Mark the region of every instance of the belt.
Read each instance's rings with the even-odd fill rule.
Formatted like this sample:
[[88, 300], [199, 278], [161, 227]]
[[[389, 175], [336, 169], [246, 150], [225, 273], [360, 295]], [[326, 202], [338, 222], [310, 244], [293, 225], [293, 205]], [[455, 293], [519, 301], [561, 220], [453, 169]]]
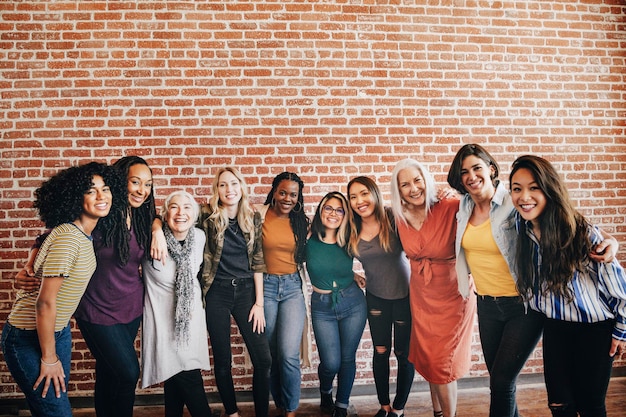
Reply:
[[521, 303], [522, 299], [521, 296], [501, 296], [495, 297], [487, 295], [481, 295], [476, 293], [476, 295], [479, 299], [483, 300], [492, 301], [496, 301], [501, 300], [499, 301], [508, 300], [519, 300]]
[[215, 279], [214, 284], [224, 287], [232, 287], [245, 286], [253, 284], [253, 279], [251, 278], [235, 278], [231, 279]]

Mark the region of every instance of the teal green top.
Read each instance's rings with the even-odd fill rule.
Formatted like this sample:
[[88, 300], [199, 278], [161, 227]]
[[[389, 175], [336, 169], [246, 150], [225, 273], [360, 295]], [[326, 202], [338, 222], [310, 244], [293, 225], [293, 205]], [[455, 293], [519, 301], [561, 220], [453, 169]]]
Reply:
[[335, 292], [346, 288], [354, 282], [353, 263], [353, 258], [342, 248], [336, 244], [329, 244], [322, 242], [316, 237], [312, 236], [308, 241], [306, 247], [306, 265], [310, 280], [312, 285], [321, 290], [331, 290]]

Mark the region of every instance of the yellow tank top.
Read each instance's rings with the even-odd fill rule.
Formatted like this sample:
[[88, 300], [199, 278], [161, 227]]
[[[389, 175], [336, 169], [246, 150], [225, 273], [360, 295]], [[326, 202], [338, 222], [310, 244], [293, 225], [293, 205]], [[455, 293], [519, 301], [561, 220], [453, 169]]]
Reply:
[[478, 295], [489, 295], [494, 297], [505, 296], [517, 296], [518, 294], [515, 283], [510, 273], [508, 266], [497, 245], [491, 231], [491, 221], [489, 220], [478, 226], [474, 226], [468, 223], [467, 227], [462, 237], [461, 245], [465, 252], [467, 262], [475, 283]]

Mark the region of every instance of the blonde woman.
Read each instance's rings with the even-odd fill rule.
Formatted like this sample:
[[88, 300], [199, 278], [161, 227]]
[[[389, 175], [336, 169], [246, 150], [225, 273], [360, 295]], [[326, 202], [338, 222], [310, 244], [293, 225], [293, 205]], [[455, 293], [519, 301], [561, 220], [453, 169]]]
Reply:
[[206, 310], [206, 321], [214, 357], [214, 369], [217, 387], [227, 415], [231, 417], [239, 416], [231, 370], [231, 316], [233, 317], [243, 338], [254, 367], [253, 380], [253, 397], [256, 417], [268, 416], [269, 400], [269, 380], [271, 357], [265, 330], [263, 274], [265, 267], [262, 245], [262, 222], [260, 213], [254, 212], [249, 202], [246, 183], [238, 170], [231, 167], [219, 169], [212, 184], [213, 194], [207, 206], [202, 207], [202, 225], [207, 237], [204, 253], [204, 262], [201, 284]]

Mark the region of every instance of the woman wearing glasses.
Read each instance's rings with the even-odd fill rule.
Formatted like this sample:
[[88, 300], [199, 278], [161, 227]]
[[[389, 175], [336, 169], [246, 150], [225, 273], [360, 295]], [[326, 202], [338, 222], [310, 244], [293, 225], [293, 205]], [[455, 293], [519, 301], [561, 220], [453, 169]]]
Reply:
[[[346, 250], [353, 222], [346, 198], [339, 192], [329, 192], [320, 202], [311, 225], [311, 235], [306, 247], [307, 268], [313, 289], [311, 300], [311, 314], [313, 328], [320, 359], [318, 375], [320, 381], [321, 407], [322, 411], [340, 417], [346, 416], [350, 395], [356, 372], [356, 352], [366, 323], [367, 313], [365, 296], [354, 280], [353, 259]], [[337, 375], [337, 387], [336, 402], [332, 398], [332, 390], [335, 377]]]

